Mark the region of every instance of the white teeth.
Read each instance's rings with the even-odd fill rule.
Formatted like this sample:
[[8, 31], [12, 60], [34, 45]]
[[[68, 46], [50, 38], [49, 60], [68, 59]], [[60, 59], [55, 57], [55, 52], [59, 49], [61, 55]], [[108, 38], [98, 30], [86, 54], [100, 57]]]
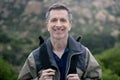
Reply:
[[52, 29], [55, 31], [63, 31], [65, 29]]

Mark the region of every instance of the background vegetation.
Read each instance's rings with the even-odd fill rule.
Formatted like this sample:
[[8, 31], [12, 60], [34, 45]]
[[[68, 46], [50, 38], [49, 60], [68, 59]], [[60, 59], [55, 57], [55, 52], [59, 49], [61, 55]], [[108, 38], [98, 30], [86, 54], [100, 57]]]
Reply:
[[[30, 52], [39, 46], [39, 41], [38, 37], [41, 35], [42, 36], [46, 39], [49, 35], [46, 29], [45, 22], [45, 14], [46, 10], [52, 3], [57, 2], [58, 2], [57, 0], [0, 0], [0, 80], [16, 80], [19, 72], [26, 59]], [[101, 65], [103, 72], [102, 77], [103, 75], [103, 80], [120, 80], [120, 62], [119, 64], [120, 58], [120, 28], [120, 1], [118, 0], [66, 0], [59, 0], [59, 3], [60, 2], [64, 3], [68, 6], [69, 6], [73, 15], [73, 20], [72, 31], [69, 33], [72, 35], [76, 38], [78, 35], [82, 35], [81, 43], [88, 47], [93, 54], [96, 58], [100, 65]]]

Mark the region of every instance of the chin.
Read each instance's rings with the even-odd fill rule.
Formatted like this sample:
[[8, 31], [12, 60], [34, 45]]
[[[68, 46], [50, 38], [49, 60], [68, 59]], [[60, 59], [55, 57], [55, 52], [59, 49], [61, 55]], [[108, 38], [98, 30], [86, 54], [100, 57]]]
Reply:
[[54, 39], [59, 40], [64, 39], [68, 36], [62, 35], [56, 35], [55, 37], [54, 35]]

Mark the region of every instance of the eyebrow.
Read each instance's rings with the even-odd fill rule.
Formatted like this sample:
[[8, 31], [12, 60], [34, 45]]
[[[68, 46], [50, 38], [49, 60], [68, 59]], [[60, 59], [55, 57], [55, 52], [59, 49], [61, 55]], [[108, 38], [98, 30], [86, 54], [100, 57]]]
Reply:
[[[51, 18], [53, 19], [49, 20], [53, 22], [59, 20], [56, 18]], [[64, 22], [68, 21], [64, 18], [60, 18], [60, 21]]]

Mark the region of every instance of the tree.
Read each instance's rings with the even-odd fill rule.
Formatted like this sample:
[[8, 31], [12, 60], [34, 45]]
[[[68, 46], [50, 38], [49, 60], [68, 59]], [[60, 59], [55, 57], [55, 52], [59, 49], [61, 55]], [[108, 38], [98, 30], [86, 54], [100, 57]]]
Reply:
[[0, 59], [0, 80], [16, 80], [17, 78], [15, 71], [13, 69], [12, 65], [7, 62], [1, 58]]
[[119, 47], [115, 47], [110, 49], [106, 51], [105, 51], [101, 54], [95, 56], [98, 61], [100, 64], [102, 68], [103, 74], [102, 73], [103, 79], [104, 80], [120, 80], [120, 67], [119, 69], [120, 63], [119, 64], [120, 59], [119, 56], [120, 58], [120, 53], [119, 55], [120, 51]]
[[83, 39], [82, 42], [83, 44], [89, 48], [92, 52], [93, 53], [101, 53], [103, 51], [113, 47], [115, 43], [115, 41], [114, 37], [111, 36], [107, 34], [102, 33], [98, 34], [93, 34], [89, 33], [91, 34], [85, 34]]

